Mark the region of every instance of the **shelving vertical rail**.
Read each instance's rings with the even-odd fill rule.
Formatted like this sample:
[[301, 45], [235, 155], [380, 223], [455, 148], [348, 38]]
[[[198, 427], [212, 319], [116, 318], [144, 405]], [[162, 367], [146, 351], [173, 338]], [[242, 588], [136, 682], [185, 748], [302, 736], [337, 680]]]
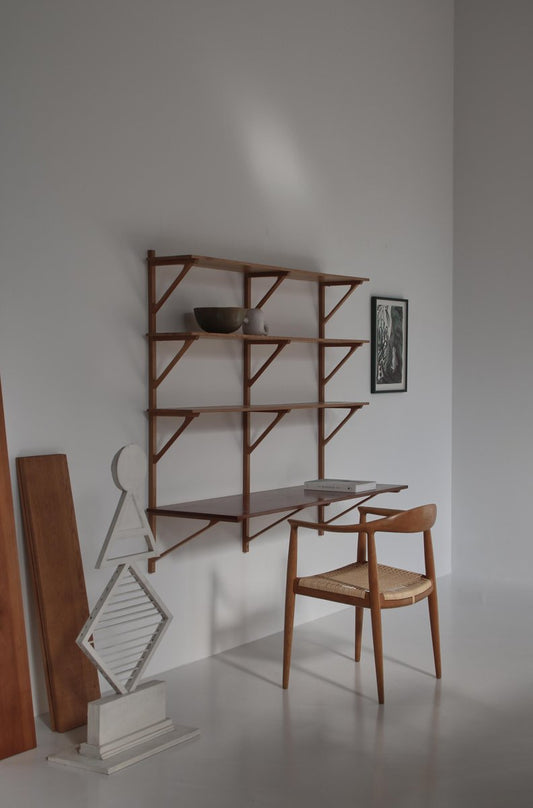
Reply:
[[[354, 292], [361, 283], [361, 279], [319, 280], [318, 285], [318, 397], [319, 403], [324, 403], [326, 399], [326, 385], [348, 360], [359, 346], [351, 341], [346, 341], [342, 347], [347, 347], [347, 351], [342, 359], [326, 374], [326, 351], [328, 344], [326, 337], [326, 325], [335, 314]], [[325, 462], [326, 446], [330, 441], [353, 415], [358, 408], [350, 408], [346, 416], [327, 437], [326, 434], [326, 412], [324, 408], [319, 408], [317, 412], [318, 428], [318, 478], [326, 477]], [[339, 287], [345, 291], [328, 312], [326, 307], [327, 299], [327, 289]], [[324, 506], [318, 506], [318, 521], [324, 522]]]

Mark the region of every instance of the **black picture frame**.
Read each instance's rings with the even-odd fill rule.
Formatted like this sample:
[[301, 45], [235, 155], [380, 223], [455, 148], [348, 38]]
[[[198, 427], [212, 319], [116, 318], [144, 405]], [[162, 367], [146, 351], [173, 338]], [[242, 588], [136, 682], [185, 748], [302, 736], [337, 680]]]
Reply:
[[371, 300], [371, 393], [406, 392], [407, 388], [408, 353], [408, 299], [373, 296]]

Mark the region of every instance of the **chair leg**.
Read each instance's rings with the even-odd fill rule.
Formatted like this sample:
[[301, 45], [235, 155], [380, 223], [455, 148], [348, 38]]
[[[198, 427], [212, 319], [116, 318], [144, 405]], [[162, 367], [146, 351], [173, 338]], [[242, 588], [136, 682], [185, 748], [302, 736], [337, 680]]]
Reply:
[[377, 606], [372, 606], [371, 611], [372, 632], [373, 640], [375, 667], [376, 673], [378, 696], [379, 705], [384, 703], [384, 682], [383, 659], [382, 634], [381, 617], [381, 609]]
[[355, 607], [355, 661], [359, 662], [361, 657], [362, 639], [363, 620], [364, 614], [364, 607]]
[[435, 588], [428, 598], [428, 603], [430, 623], [434, 658], [436, 678], [441, 679], [441, 664], [440, 641], [437, 593]]
[[[361, 657], [362, 635], [364, 611], [363, 607], [359, 607], [355, 606], [355, 661], [359, 662]], [[357, 562], [362, 564], [366, 561], [367, 545], [367, 535], [364, 533], [360, 533], [358, 537], [357, 550]], [[360, 516], [361, 523], [366, 523], [366, 514], [364, 511]]]
[[296, 576], [297, 564], [297, 533], [298, 529], [296, 525], [291, 524], [287, 564], [286, 585], [284, 636], [283, 667], [283, 688], [288, 689], [290, 668], [294, 618], [295, 602], [295, 595], [294, 588]]
[[283, 662], [283, 688], [288, 689], [289, 681], [291, 658], [295, 603], [295, 595], [291, 587], [287, 586], [286, 596], [285, 611], [284, 639]]

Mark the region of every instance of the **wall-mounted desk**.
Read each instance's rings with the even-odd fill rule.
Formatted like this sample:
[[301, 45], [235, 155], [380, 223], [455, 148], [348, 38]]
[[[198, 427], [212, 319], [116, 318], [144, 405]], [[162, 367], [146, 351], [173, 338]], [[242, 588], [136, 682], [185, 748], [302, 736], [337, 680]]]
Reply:
[[[171, 547], [160, 553], [161, 558], [219, 522], [240, 523], [251, 518], [284, 512], [282, 517], [256, 533], [252, 539], [298, 512], [313, 506], [320, 507], [344, 501], [357, 500], [342, 512], [335, 515], [330, 521], [334, 521], [360, 504], [382, 493], [395, 493], [407, 488], [406, 484], [391, 484], [381, 483], [365, 491], [353, 492], [312, 490], [299, 486], [286, 487], [282, 488], [193, 501], [149, 508], [147, 512], [153, 516], [175, 517], [206, 520], [207, 524]], [[149, 572], [155, 571], [157, 559], [149, 559]]]

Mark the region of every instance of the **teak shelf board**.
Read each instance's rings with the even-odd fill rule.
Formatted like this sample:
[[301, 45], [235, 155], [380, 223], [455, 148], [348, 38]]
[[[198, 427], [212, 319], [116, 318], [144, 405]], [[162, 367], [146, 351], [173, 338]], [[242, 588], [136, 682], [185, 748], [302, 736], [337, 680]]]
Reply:
[[379, 484], [374, 488], [357, 492], [319, 491], [306, 489], [302, 486], [295, 486], [236, 495], [173, 504], [149, 508], [148, 513], [155, 516], [163, 516], [206, 519], [237, 523], [249, 518], [280, 512], [333, 503], [358, 498], [364, 498], [387, 492], [394, 493], [407, 488], [404, 484]]
[[87, 720], [87, 703], [101, 697], [97, 670], [77, 646], [76, 637], [89, 615], [89, 610], [66, 454], [20, 457], [16, 459], [24, 531], [29, 554], [36, 600], [52, 730], [63, 732], [85, 724]]
[[188, 265], [200, 268], [230, 271], [256, 276], [284, 275], [287, 279], [325, 283], [332, 285], [336, 283], [359, 284], [370, 280], [365, 277], [356, 277], [349, 275], [334, 274], [247, 262], [204, 256], [192, 255], [159, 256], [148, 254], [148, 264], [154, 267], [159, 266]]
[[309, 337], [262, 335], [255, 335], [240, 333], [234, 333], [228, 334], [220, 333], [198, 332], [165, 332], [147, 333], [147, 338], [156, 342], [163, 341], [178, 341], [191, 339], [195, 340], [200, 339], [235, 340], [260, 344], [274, 344], [280, 342], [285, 342], [306, 343], [324, 345], [328, 347], [342, 347], [361, 346], [369, 343], [370, 340]]
[[155, 416], [166, 417], [180, 417], [210, 413], [265, 413], [303, 409], [356, 409], [366, 406], [369, 402], [299, 402], [293, 403], [250, 405], [231, 405], [167, 408], [148, 409], [148, 413]]

